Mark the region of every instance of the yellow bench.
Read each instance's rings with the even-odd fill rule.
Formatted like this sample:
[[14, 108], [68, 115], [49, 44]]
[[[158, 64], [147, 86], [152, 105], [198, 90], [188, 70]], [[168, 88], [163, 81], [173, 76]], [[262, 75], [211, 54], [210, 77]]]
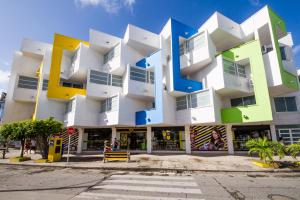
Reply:
[[111, 151], [109, 152], [104, 152], [104, 156], [103, 160], [104, 164], [106, 161], [114, 161], [116, 160], [125, 161], [129, 162], [130, 158], [130, 152], [115, 151]]

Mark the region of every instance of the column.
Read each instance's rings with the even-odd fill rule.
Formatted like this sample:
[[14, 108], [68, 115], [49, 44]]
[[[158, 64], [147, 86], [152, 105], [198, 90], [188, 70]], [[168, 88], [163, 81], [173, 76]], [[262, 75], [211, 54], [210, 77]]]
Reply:
[[82, 153], [83, 139], [84, 129], [82, 128], [77, 128], [78, 130], [78, 139], [77, 152], [78, 154]]
[[191, 154], [191, 145], [190, 130], [190, 125], [185, 125], [185, 146], [186, 154]]
[[277, 141], [276, 129], [274, 124], [272, 124], [270, 125], [271, 137], [272, 141]]
[[117, 138], [117, 131], [116, 127], [112, 127], [111, 130], [112, 128], [112, 134], [111, 141], [111, 145], [114, 141], [114, 138]]
[[226, 125], [226, 134], [227, 142], [228, 154], [234, 154], [233, 139], [232, 125]]
[[150, 154], [151, 154], [152, 150], [152, 137], [151, 126], [147, 126], [147, 137], [146, 135], [147, 139], [147, 153]]

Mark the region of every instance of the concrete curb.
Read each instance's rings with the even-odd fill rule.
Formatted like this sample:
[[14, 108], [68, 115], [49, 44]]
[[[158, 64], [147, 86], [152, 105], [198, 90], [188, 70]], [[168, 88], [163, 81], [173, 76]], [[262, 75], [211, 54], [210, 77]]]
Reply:
[[208, 172], [220, 173], [224, 172], [237, 173], [290, 173], [300, 173], [300, 169], [277, 169], [255, 170], [219, 170], [197, 169], [171, 168], [164, 168], [134, 167], [102, 167], [104, 166], [98, 167], [89, 167], [69, 165], [55, 165], [47, 164], [23, 163], [0, 163], [0, 165], [13, 166], [20, 166], [41, 167], [45, 167], [60, 168], [65, 169], [63, 168], [78, 169], [90, 169], [97, 170], [118, 171], [128, 171], [151, 172], [156, 171], [154, 172], [159, 172], [163, 171], [180, 173], [187, 172], [205, 172], [210, 173]]

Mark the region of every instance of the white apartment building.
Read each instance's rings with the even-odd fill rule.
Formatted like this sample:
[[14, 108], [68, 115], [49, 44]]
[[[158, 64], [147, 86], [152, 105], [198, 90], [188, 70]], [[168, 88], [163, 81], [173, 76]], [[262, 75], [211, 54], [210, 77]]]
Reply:
[[[267, 6], [266, 6], [239, 24], [216, 11], [201, 27], [191, 27], [170, 18], [159, 34], [129, 24], [123, 38], [94, 30], [89, 30], [89, 42], [61, 35], [55, 33], [53, 43], [49, 44], [24, 38], [19, 51], [14, 54], [4, 115], [4, 123], [26, 119], [40, 119], [52, 117], [63, 122], [66, 127], [74, 127], [79, 131], [74, 138], [77, 148], [77, 152], [102, 150], [104, 140], [119, 139], [120, 149], [128, 149], [133, 152], [164, 152], [189, 153], [201, 151], [227, 151], [231, 154], [238, 151], [246, 150], [245, 143], [251, 137], [268, 137], [276, 141], [281, 136], [286, 144], [297, 142], [300, 138], [300, 102], [299, 81], [292, 52], [293, 41], [291, 33], [287, 32], [284, 21]], [[216, 128], [220, 134], [211, 134]]]

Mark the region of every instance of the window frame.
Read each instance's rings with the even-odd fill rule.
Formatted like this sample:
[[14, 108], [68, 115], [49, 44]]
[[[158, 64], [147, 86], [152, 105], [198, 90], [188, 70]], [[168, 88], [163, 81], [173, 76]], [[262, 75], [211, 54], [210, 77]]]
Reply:
[[[289, 112], [291, 113], [298, 112], [297, 101], [296, 96], [288, 96], [284, 97], [273, 97], [275, 112], [278, 113], [289, 113]], [[282, 99], [284, 100], [284, 104], [285, 110], [283, 111], [278, 111], [277, 107], [276, 106], [276, 99]], [[286, 99], [288, 98], [292, 98], [294, 101], [296, 110], [289, 111], [288, 108]]]

